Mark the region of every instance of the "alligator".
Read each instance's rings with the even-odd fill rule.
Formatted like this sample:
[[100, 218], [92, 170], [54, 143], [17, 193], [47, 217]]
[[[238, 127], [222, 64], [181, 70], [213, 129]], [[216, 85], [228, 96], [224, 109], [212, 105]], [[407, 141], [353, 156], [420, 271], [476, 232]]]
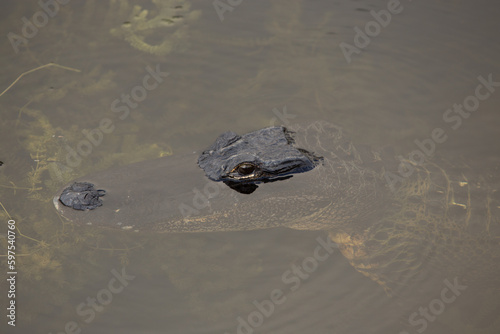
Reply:
[[[446, 277], [460, 277], [461, 282], [476, 278], [498, 285], [498, 265], [500, 258], [500, 198], [498, 173], [478, 172], [467, 167], [436, 158], [420, 163], [395, 158], [390, 149], [376, 150], [364, 145], [356, 146], [344, 135], [341, 128], [328, 122], [318, 121], [305, 125], [266, 128], [241, 136], [233, 132], [227, 132], [219, 136], [215, 143], [201, 153], [167, 157], [137, 163], [86, 176], [59, 190], [53, 199], [54, 205], [62, 216], [77, 224], [135, 231], [182, 232], [240, 231], [283, 227], [301, 230], [325, 230], [346, 258], [357, 270], [380, 284], [390, 293], [394, 287], [409, 283], [424, 265], [446, 270]], [[398, 175], [397, 187], [390, 181], [395, 179], [389, 175]], [[413, 172], [401, 173], [402, 164]]]

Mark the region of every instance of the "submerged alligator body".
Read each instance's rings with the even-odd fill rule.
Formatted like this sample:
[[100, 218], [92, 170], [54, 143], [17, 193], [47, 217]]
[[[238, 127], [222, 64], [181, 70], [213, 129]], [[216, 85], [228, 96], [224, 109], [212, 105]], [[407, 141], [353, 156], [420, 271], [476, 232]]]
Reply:
[[60, 214], [75, 223], [137, 231], [182, 232], [237, 231], [282, 227], [304, 230], [325, 230], [354, 267], [388, 289], [409, 281], [425, 263], [440, 268], [452, 262], [454, 270], [447, 275], [460, 275], [463, 282], [468, 277], [481, 277], [490, 282], [498, 282], [497, 268], [500, 258], [500, 200], [498, 176], [483, 171], [479, 173], [444, 163], [426, 163], [419, 166], [412, 164], [414, 171], [411, 176], [401, 180], [396, 188], [387, 182], [387, 173], [396, 172], [400, 162], [390, 156], [362, 147], [357, 148], [343, 136], [341, 129], [327, 122], [317, 122], [304, 126], [298, 126], [291, 131], [282, 127], [268, 128], [241, 136], [231, 132], [223, 134], [204, 152], [179, 157], [171, 156], [135, 164], [85, 177], [59, 191], [54, 198], [54, 203]]

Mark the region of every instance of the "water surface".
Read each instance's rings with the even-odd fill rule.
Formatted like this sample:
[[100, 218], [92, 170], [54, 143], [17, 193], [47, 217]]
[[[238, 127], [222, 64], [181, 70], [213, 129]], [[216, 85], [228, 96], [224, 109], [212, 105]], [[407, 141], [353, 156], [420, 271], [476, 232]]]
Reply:
[[[289, 125], [302, 120], [324, 120], [341, 125], [356, 143], [391, 147], [404, 157], [416, 148], [415, 140], [430, 138], [435, 128], [444, 128], [449, 139], [435, 148], [438, 155], [461, 158], [473, 167], [494, 166], [498, 160], [500, 88], [490, 94], [455, 130], [442, 118], [446, 111], [476, 92], [480, 76], [500, 81], [499, 5], [488, 1], [402, 1], [386, 26], [372, 33], [368, 44], [346, 58], [340, 45], [356, 46], [356, 27], [374, 26], [373, 11], [387, 10], [389, 1], [245, 1], [220, 16], [209, 1], [172, 1], [68, 2], [15, 49], [7, 37], [10, 32], [23, 37], [23, 16], [32, 21], [40, 6], [10, 1], [2, 3], [1, 88], [7, 88], [21, 73], [52, 62], [78, 71], [52, 66], [27, 74], [0, 98], [1, 112], [0, 201], [25, 236], [17, 236], [17, 332], [58, 333], [81, 328], [82, 333], [236, 333], [242, 321], [255, 321], [254, 333], [484, 333], [499, 333], [498, 287], [470, 286], [432, 320], [419, 315], [408, 321], [422, 307], [428, 308], [455, 277], [435, 277], [426, 271], [421, 282], [390, 298], [379, 284], [357, 272], [339, 252], [334, 252], [306, 277], [292, 282], [282, 278], [313, 253], [320, 239], [326, 241], [326, 233], [280, 229], [246, 232], [162, 235], [135, 235], [95, 230], [66, 223], [56, 213], [50, 201], [56, 189], [70, 180], [90, 172], [167, 155], [203, 149], [225, 130], [244, 133], [274, 124]], [[277, 289], [285, 292], [280, 301], [260, 322], [256, 309]], [[158, 80], [144, 82], [145, 76], [156, 70]], [[176, 25], [163, 28], [156, 15]], [[5, 236], [8, 216], [2, 209], [3, 232]], [[129, 274], [120, 289], [115, 277]], [[2, 318], [1, 331], [15, 332]], [[2, 305], [7, 306], [6, 293], [2, 293]], [[2, 249], [6, 249], [6, 238], [1, 238]], [[499, 273], [497, 263], [490, 264]]]

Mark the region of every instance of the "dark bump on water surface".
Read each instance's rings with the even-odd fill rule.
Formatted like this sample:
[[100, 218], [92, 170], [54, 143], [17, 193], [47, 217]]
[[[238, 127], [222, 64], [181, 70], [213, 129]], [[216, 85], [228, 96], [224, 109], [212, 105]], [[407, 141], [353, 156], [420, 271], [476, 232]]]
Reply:
[[105, 190], [95, 189], [94, 184], [87, 182], [75, 182], [68, 187], [64, 189], [60, 196], [59, 201], [64, 205], [73, 209], [82, 211], [87, 210], [92, 210], [103, 205], [103, 203], [100, 197], [104, 196], [106, 192]]

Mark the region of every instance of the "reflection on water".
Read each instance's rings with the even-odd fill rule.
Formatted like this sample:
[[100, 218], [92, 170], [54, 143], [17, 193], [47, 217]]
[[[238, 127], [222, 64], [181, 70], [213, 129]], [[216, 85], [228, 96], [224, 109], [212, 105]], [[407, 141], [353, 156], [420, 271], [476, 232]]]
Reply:
[[[201, 149], [227, 129], [241, 134], [276, 123], [323, 120], [341, 125], [357, 145], [390, 146], [395, 154], [411, 160], [413, 152], [431, 150], [443, 159], [469, 166], [458, 176], [485, 189], [498, 183], [498, 138], [500, 94], [500, 49], [497, 37], [499, 6], [482, 1], [424, 2], [401, 1], [399, 9], [390, 7], [390, 1], [261, 1], [243, 2], [224, 12], [223, 22], [210, 1], [130, 1], [105, 2], [93, 1], [43, 7], [10, 1], [2, 4], [2, 61], [5, 65], [1, 91], [22, 73], [51, 62], [81, 70], [77, 73], [52, 66], [25, 75], [2, 96], [0, 190], [1, 220], [15, 219], [19, 229], [17, 240], [17, 330], [48, 332], [139, 333], [239, 333], [338, 333], [379, 332], [438, 333], [498, 333], [500, 326], [498, 247], [498, 193], [491, 191], [489, 196], [463, 191], [466, 184], [451, 186], [454, 206], [488, 203], [465, 211], [470, 219], [460, 220], [456, 210], [447, 213], [456, 224], [444, 227], [438, 224], [408, 226], [407, 235], [432, 235], [416, 248], [422, 259], [419, 275], [389, 296], [382, 285], [357, 271], [370, 271], [348, 255], [349, 249], [336, 249], [312, 267], [318, 240], [327, 240], [327, 233], [278, 229], [261, 231], [183, 235], [130, 235], [73, 226], [56, 215], [51, 202], [55, 190], [67, 181], [90, 172], [166, 155]], [[148, 68], [170, 73], [155, 86]], [[348, 61], [340, 46], [347, 44], [357, 48]], [[456, 244], [463, 236], [466, 222], [471, 236], [467, 242]], [[408, 259], [407, 248], [398, 244], [402, 261]], [[392, 13], [390, 21], [381, 21], [382, 10]], [[2, 332], [15, 332], [3, 319]], [[7, 238], [0, 237], [1, 249], [7, 249]], [[3, 310], [7, 307], [7, 295], [1, 294]], [[474, 216], [493, 217], [485, 224]], [[380, 240], [389, 242], [391, 235], [380, 234]], [[409, 211], [415, 210], [407, 191]], [[2, 291], [7, 291], [7, 281], [3, 279]], [[368, 265], [377, 265], [375, 254]], [[446, 169], [450, 176], [457, 164]]]

